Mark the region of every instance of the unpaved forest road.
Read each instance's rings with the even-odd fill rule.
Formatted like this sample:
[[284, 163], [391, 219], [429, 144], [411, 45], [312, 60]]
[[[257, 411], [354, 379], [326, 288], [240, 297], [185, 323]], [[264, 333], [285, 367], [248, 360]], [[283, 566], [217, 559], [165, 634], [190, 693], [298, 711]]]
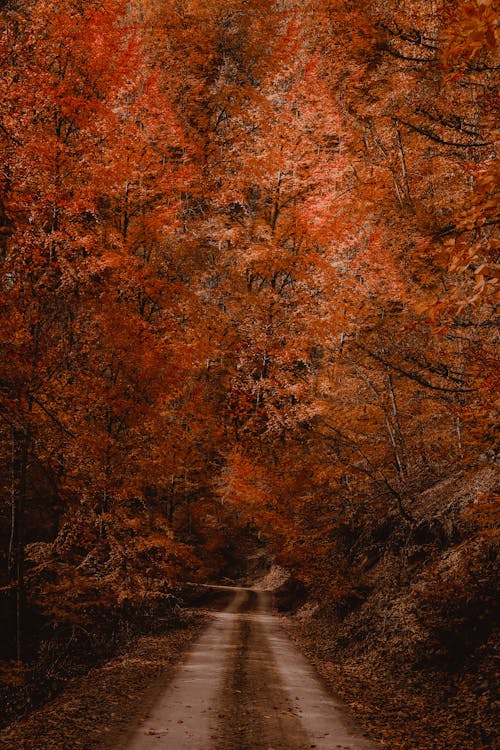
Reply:
[[269, 611], [269, 593], [235, 588], [234, 598], [226, 610], [215, 615], [215, 619], [197, 642], [144, 724], [137, 730], [126, 750], [307, 750], [312, 747], [321, 750], [374, 750], [375, 746], [362, 736], [361, 731], [349, 723], [340, 704], [327, 694], [309, 664], [298, 652]]

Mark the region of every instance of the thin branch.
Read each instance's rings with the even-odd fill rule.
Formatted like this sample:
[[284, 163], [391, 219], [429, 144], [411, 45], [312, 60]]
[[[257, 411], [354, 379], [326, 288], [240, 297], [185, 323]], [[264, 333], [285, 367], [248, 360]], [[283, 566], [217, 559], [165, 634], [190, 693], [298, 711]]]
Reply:
[[435, 385], [416, 373], [409, 372], [387, 360], [383, 357], [370, 350], [358, 342], [353, 339], [352, 343], [377, 361], [386, 366], [405, 377], [418, 383], [424, 387], [446, 393], [458, 394], [459, 393], [470, 393], [476, 390], [471, 388], [465, 389], [449, 388]]
[[75, 437], [75, 434], [62, 424], [60, 420], [52, 413], [47, 409], [43, 403], [31, 394], [29, 394], [29, 398], [42, 409], [42, 410], [63, 432], [71, 437]]
[[437, 143], [448, 146], [459, 148], [480, 148], [493, 145], [491, 142], [467, 143], [459, 143], [445, 140], [434, 134], [426, 128], [417, 126], [402, 119], [402, 118], [397, 117], [393, 118], [407, 127]]
[[382, 51], [387, 53], [392, 56], [396, 58], [404, 61], [420, 63], [438, 63], [438, 58], [434, 57], [429, 58], [415, 57], [404, 55], [388, 45], [384, 45]]

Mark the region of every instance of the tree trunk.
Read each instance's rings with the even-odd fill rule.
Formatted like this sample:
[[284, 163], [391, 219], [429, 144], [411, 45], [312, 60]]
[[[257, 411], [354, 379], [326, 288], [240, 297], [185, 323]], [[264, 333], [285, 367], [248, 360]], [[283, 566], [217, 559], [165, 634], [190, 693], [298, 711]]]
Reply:
[[387, 368], [387, 378], [388, 386], [393, 412], [393, 423], [396, 437], [400, 447], [400, 451], [403, 461], [402, 461], [404, 473], [406, 475], [410, 475], [412, 467], [411, 466], [408, 452], [403, 434], [396, 398], [395, 390], [392, 375]]
[[8, 564], [10, 581], [15, 587], [16, 656], [17, 661], [21, 663], [23, 656], [23, 637], [25, 600], [24, 579], [24, 560], [25, 556], [24, 543], [24, 516], [26, 497], [26, 480], [28, 456], [30, 437], [28, 428], [21, 429], [13, 427], [12, 436], [12, 464], [11, 487], [11, 529]]

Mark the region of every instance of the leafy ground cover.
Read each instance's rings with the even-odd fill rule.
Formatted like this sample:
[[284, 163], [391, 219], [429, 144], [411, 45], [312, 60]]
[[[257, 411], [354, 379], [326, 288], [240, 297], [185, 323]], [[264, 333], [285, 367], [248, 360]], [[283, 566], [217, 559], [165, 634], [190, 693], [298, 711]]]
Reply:
[[0, 750], [63, 750], [68, 747], [74, 750], [113, 750], [124, 745], [132, 730], [147, 713], [159, 692], [168, 680], [176, 664], [199, 633], [206, 619], [201, 614], [184, 615], [181, 625], [162, 633], [141, 636], [126, 645], [122, 652], [104, 663], [91, 669], [87, 674], [72, 679], [58, 696], [26, 717], [11, 724], [0, 732]]

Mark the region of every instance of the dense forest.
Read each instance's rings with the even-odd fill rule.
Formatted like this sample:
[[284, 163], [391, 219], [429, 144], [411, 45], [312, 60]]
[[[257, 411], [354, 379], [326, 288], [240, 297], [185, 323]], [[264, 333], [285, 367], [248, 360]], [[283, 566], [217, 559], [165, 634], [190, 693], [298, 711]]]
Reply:
[[[364, 605], [377, 585], [373, 573], [385, 559], [387, 590], [405, 586], [421, 634], [413, 659], [456, 664], [490, 643], [494, 613], [497, 512], [494, 473], [498, 436], [498, 372], [495, 303], [498, 299], [498, 8], [488, 0], [273, 0], [6, 0], [0, 6], [2, 77], [0, 87], [0, 592], [3, 680], [19, 682], [47, 645], [173, 606], [186, 583], [242, 576], [248, 556], [262, 549], [293, 576], [283, 599], [312, 597], [343, 623]], [[372, 627], [384, 634], [388, 603], [371, 614]], [[491, 747], [483, 729], [470, 747]]]

